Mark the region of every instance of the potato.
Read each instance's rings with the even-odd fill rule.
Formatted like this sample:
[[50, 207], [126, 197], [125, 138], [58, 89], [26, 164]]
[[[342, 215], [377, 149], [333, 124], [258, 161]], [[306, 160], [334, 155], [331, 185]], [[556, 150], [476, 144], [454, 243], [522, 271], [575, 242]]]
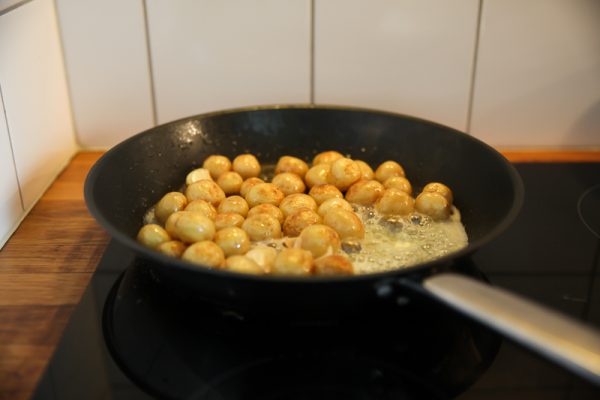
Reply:
[[342, 154], [336, 151], [326, 151], [318, 154], [313, 158], [312, 166], [315, 166], [321, 164], [331, 164], [335, 161], [341, 158], [344, 158]]
[[217, 178], [217, 183], [222, 190], [223, 190], [226, 195], [231, 195], [239, 193], [243, 182], [244, 181], [240, 174], [232, 171], [228, 171], [220, 175], [218, 179]]
[[360, 180], [353, 184], [348, 190], [345, 197], [348, 202], [365, 206], [371, 206], [384, 194], [384, 188], [382, 184], [375, 180]]
[[288, 156], [281, 156], [278, 161], [275, 168], [275, 173], [278, 174], [286, 172], [292, 173], [297, 175], [301, 178], [303, 178], [308, 170], [308, 166], [306, 162], [296, 157]]
[[270, 215], [266, 214], [257, 214], [249, 217], [243, 222], [242, 227], [246, 232], [252, 241], [260, 241], [270, 239], [276, 239], [282, 237], [281, 226], [278, 220]]
[[185, 195], [179, 192], [169, 192], [163, 196], [155, 206], [155, 214], [156, 218], [160, 223], [164, 224], [169, 216], [173, 213], [178, 211], [182, 211], [186, 207], [187, 203], [187, 199]]
[[391, 188], [385, 190], [383, 196], [375, 203], [375, 209], [382, 214], [387, 215], [407, 215], [414, 211], [414, 199], [404, 191], [397, 189]]
[[209, 170], [205, 168], [197, 168], [188, 173], [186, 177], [186, 185], [190, 185], [200, 180], [207, 179], [212, 180], [212, 177]]
[[167, 242], [171, 240], [171, 238], [167, 231], [160, 226], [156, 224], [147, 224], [142, 227], [138, 232], [137, 239], [138, 242], [147, 247], [154, 249], [162, 243]]
[[180, 214], [174, 225], [175, 237], [180, 239], [183, 243], [191, 243], [213, 239], [215, 232], [214, 222], [203, 214], [199, 212], [187, 211], [183, 211], [176, 214]]
[[190, 211], [199, 212], [203, 214], [212, 220], [216, 219], [217, 211], [213, 205], [205, 200], [198, 199], [191, 202], [186, 206], [185, 211]]
[[285, 236], [294, 237], [298, 236], [305, 228], [311, 225], [317, 224], [321, 222], [321, 217], [314, 211], [307, 208], [303, 208], [289, 215], [285, 220], [283, 226], [283, 232]]
[[392, 176], [384, 181], [383, 185], [385, 189], [392, 188], [401, 190], [410, 195], [412, 195], [412, 186], [408, 179], [404, 177], [400, 176]]
[[343, 256], [339, 255], [330, 255], [319, 258], [314, 261], [314, 271], [315, 275], [328, 276], [335, 276], [350, 275], [354, 274], [352, 262]]
[[370, 166], [365, 162], [360, 160], [356, 160], [354, 161], [358, 164], [361, 171], [361, 179], [368, 180], [373, 180], [375, 177], [374, 172]]
[[284, 172], [285, 173], [280, 173], [274, 176], [272, 180], [272, 184], [279, 188], [283, 192], [285, 196], [298, 193], [304, 193], [306, 187], [302, 178], [294, 173]]
[[247, 216], [249, 217], [260, 214], [265, 214], [269, 215], [273, 217], [281, 224], [283, 223], [284, 219], [284, 215], [280, 208], [271, 204], [259, 204], [259, 205], [252, 207], [249, 211]]
[[329, 183], [329, 178], [331, 167], [331, 165], [327, 164], [319, 164], [314, 166], [308, 170], [304, 178], [307, 186], [311, 188], [316, 185]]
[[447, 186], [441, 183], [437, 182], [431, 182], [433, 183], [429, 183], [423, 188], [422, 192], [433, 192], [438, 193], [445, 197], [449, 204], [452, 205], [453, 201], [453, 194], [450, 188]]
[[205, 179], [196, 182], [188, 186], [185, 191], [185, 194], [189, 202], [200, 199], [208, 202], [217, 207], [221, 201], [225, 198], [225, 194], [218, 184], [211, 180]]
[[171, 257], [177, 258], [181, 257], [186, 248], [185, 244], [179, 241], [173, 240], [161, 243], [156, 249], [161, 253]]
[[240, 196], [234, 195], [226, 198], [219, 204], [218, 211], [220, 213], [236, 213], [241, 215], [244, 219], [247, 215], [249, 210], [249, 206], [246, 200]]
[[329, 178], [329, 183], [332, 184], [341, 191], [347, 190], [350, 186], [361, 178], [361, 171], [359, 165], [353, 160], [346, 158], [340, 158], [332, 163]]
[[244, 217], [239, 214], [235, 213], [220, 213], [216, 215], [215, 221], [215, 227], [217, 231], [229, 227], [241, 227], [245, 219]]
[[253, 177], [258, 177], [261, 171], [261, 167], [259, 162], [255, 156], [251, 154], [244, 154], [242, 155], [238, 155], [233, 161], [232, 167], [234, 171], [238, 173], [243, 179], [247, 179]]
[[216, 179], [222, 174], [226, 172], [231, 170], [232, 165], [230, 160], [226, 157], [221, 155], [210, 155], [203, 163], [203, 168], [209, 171], [210, 175], [212, 179]]
[[246, 179], [242, 184], [240, 188], [240, 195], [245, 198], [250, 189], [256, 185], [260, 183], [266, 183], [261, 179], [256, 177], [253, 177]]
[[195, 264], [199, 264], [207, 267], [218, 268], [223, 264], [225, 259], [223, 251], [218, 245], [211, 241], [200, 241], [189, 246], [183, 253], [181, 257], [184, 260]]
[[301, 233], [299, 237], [299, 243], [301, 248], [310, 251], [315, 258], [320, 257], [328, 252], [332, 252], [333, 253], [339, 250], [341, 246], [341, 241], [339, 235], [335, 230], [328, 226], [320, 224], [317, 224], [306, 227]]
[[359, 217], [353, 212], [348, 211], [341, 208], [334, 208], [324, 215], [323, 222], [324, 224], [329, 226], [337, 232], [342, 240], [349, 239], [362, 239], [364, 236], [364, 227]]
[[299, 210], [305, 208], [313, 211], [317, 211], [317, 205], [315, 201], [311, 196], [304, 194], [299, 193], [297, 194], [293, 194], [284, 198], [280, 204], [278, 208], [282, 211], [284, 218], [285, 218]]
[[277, 251], [273, 248], [268, 246], [258, 246], [253, 248], [246, 253], [246, 257], [251, 259], [264, 269], [265, 273], [270, 273], [274, 264], [277, 255]]
[[401, 165], [394, 161], [386, 161], [379, 165], [375, 172], [375, 179], [382, 183], [389, 178], [393, 176], [405, 176], [404, 170]]
[[277, 256], [272, 269], [272, 273], [275, 275], [287, 275], [302, 276], [311, 274], [313, 268], [313, 258], [311, 253], [306, 250], [295, 248], [282, 250]]
[[312, 187], [309, 192], [309, 195], [316, 201], [317, 205], [321, 205], [325, 201], [332, 198], [343, 198], [344, 196], [338, 188], [333, 185], [329, 184], [320, 184]]
[[247, 233], [243, 229], [236, 227], [228, 227], [215, 232], [214, 241], [224, 252], [225, 256], [238, 255], [244, 255], [250, 248], [250, 239]]
[[227, 258], [224, 265], [224, 269], [229, 271], [246, 274], [257, 275], [262, 275], [267, 273], [266, 269], [255, 262], [255, 261], [248, 257], [240, 255], [235, 255]]
[[336, 208], [341, 208], [348, 211], [353, 212], [353, 209], [349, 202], [341, 198], [334, 198], [327, 200], [320, 205], [317, 212], [322, 217], [328, 213], [331, 209]]
[[415, 203], [416, 210], [421, 213], [430, 216], [434, 220], [438, 221], [447, 219], [451, 213], [451, 205], [443, 195], [437, 192], [423, 192], [417, 196]]
[[281, 190], [274, 185], [270, 183], [260, 183], [251, 188], [247, 194], [245, 198], [251, 208], [260, 204], [271, 204], [276, 206], [280, 206], [279, 205], [285, 196]]

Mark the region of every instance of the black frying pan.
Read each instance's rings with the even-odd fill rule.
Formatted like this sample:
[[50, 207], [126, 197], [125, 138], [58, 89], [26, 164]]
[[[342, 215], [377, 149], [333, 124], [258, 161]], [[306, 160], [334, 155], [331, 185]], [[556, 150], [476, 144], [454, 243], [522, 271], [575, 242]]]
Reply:
[[[340, 107], [287, 106], [233, 110], [206, 114], [175, 121], [143, 132], [117, 145], [103, 156], [90, 171], [85, 186], [85, 198], [91, 213], [113, 237], [136, 252], [165, 284], [209, 301], [246, 312], [313, 317], [334, 316], [374, 306], [384, 297], [397, 296], [405, 301], [417, 296], [432, 296], [551, 358], [577, 373], [600, 383], [600, 340], [595, 332], [499, 290], [447, 271], [459, 259], [466, 256], [494, 238], [514, 220], [522, 203], [523, 191], [521, 180], [513, 167], [496, 151], [477, 139], [447, 127], [419, 119], [380, 111]], [[337, 150], [375, 166], [389, 159], [399, 161], [416, 189], [431, 181], [440, 181], [452, 188], [470, 243], [465, 249], [428, 263], [385, 273], [338, 278], [318, 278], [256, 277], [200, 267], [167, 257], [143, 247], [135, 241], [144, 213], [166, 193], [180, 188], [190, 170], [199, 166], [208, 155], [221, 154], [231, 157], [247, 152], [255, 154], [263, 164], [274, 164], [281, 155], [293, 155], [309, 161], [316, 153], [325, 150]]]

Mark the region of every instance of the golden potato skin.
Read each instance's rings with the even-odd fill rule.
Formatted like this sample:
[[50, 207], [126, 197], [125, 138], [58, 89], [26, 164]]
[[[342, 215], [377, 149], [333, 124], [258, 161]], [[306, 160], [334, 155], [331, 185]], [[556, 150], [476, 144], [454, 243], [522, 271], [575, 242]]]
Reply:
[[243, 182], [244, 181], [240, 174], [232, 171], [228, 171], [220, 175], [218, 179], [217, 178], [217, 183], [222, 190], [223, 190], [226, 195], [231, 195], [239, 193]]
[[308, 209], [313, 211], [317, 211], [317, 204], [315, 200], [310, 196], [302, 193], [294, 194], [288, 196], [283, 199], [278, 208], [282, 211], [284, 218], [285, 218], [301, 209]]
[[176, 233], [175, 226], [175, 224], [179, 218], [184, 212], [180, 211], [170, 215], [165, 223], [165, 229], [169, 235], [172, 239], [179, 239]]
[[311, 274], [314, 267], [312, 254], [306, 250], [295, 248], [282, 250], [276, 257], [272, 270], [272, 274], [277, 275], [305, 276]]
[[360, 180], [353, 184], [348, 190], [345, 197], [348, 202], [365, 206], [371, 206], [384, 194], [384, 186], [376, 180]]
[[299, 236], [302, 231], [308, 226], [316, 224], [321, 223], [321, 218], [315, 211], [305, 208], [297, 211], [287, 217], [284, 222], [283, 227], [283, 232], [285, 236], [294, 237]]
[[353, 209], [349, 202], [342, 198], [334, 198], [327, 200], [320, 205], [318, 209], [317, 213], [323, 217], [325, 215], [333, 208], [341, 208], [348, 211], [353, 212]]
[[338, 188], [331, 184], [320, 184], [312, 187], [309, 192], [309, 195], [316, 201], [317, 205], [321, 205], [323, 202], [332, 198], [343, 198], [344, 196]]
[[181, 215], [175, 220], [174, 227], [176, 237], [185, 243], [191, 243], [213, 239], [215, 232], [214, 222], [203, 214], [199, 212], [187, 211], [177, 213]]
[[324, 215], [323, 222], [324, 224], [329, 226], [337, 232], [342, 240], [349, 239], [362, 239], [365, 233], [363, 224], [360, 219], [355, 213], [339, 208], [334, 208]]
[[262, 179], [255, 177], [245, 179], [240, 188], [240, 195], [245, 198], [250, 189], [256, 185], [260, 183], [265, 183]]
[[290, 156], [281, 156], [278, 161], [275, 168], [275, 173], [278, 174], [286, 172], [292, 173], [297, 175], [303, 179], [308, 170], [308, 166], [306, 162], [296, 157]]
[[223, 251], [226, 256], [237, 255], [244, 255], [250, 248], [250, 239], [247, 233], [243, 229], [236, 227], [228, 227], [215, 232], [214, 241]]
[[203, 168], [208, 170], [212, 178], [212, 179], [216, 179], [222, 174], [226, 172], [231, 170], [232, 166], [231, 161], [227, 157], [220, 155], [212, 155], [207, 157], [203, 163]]
[[240, 196], [234, 195], [226, 198], [220, 203], [218, 209], [217, 209], [219, 213], [236, 213], [241, 215], [244, 219], [247, 215], [249, 210], [249, 206], [246, 200]]
[[241, 228], [245, 218], [239, 214], [235, 213], [220, 213], [216, 215], [215, 221], [215, 227], [217, 231], [229, 227], [236, 227]]
[[174, 240], [161, 243], [156, 249], [161, 253], [174, 258], [180, 258], [187, 247], [184, 243]]
[[453, 194], [450, 188], [447, 186], [441, 183], [437, 182], [432, 182], [428, 184], [423, 188], [422, 192], [433, 192], [441, 194], [442, 196], [446, 198], [446, 199], [451, 206], [453, 202]]
[[347, 190], [350, 186], [361, 178], [361, 171], [359, 165], [353, 160], [346, 158], [340, 158], [332, 163], [329, 178], [329, 183], [334, 185], [341, 191]]
[[188, 173], [186, 177], [186, 185], [190, 185], [200, 180], [207, 179], [213, 180], [209, 170], [205, 168], [197, 168]]
[[217, 211], [213, 205], [205, 200], [198, 199], [191, 202], [186, 206], [185, 211], [190, 211], [199, 212], [203, 214], [212, 220], [216, 219]]
[[252, 241], [258, 241], [281, 238], [282, 234], [281, 229], [281, 225], [277, 219], [267, 214], [256, 214], [258, 215], [250, 216], [243, 222], [242, 227], [246, 232]]
[[258, 264], [250, 258], [242, 255], [234, 255], [226, 258], [224, 265], [224, 269], [229, 271], [246, 274], [257, 275], [262, 275], [266, 273], [266, 269]]
[[270, 183], [260, 183], [251, 188], [247, 194], [245, 199], [250, 207], [254, 207], [261, 204], [271, 204], [276, 206], [280, 206], [279, 205], [285, 196], [283, 192], [278, 188], [274, 185]]
[[412, 195], [412, 186], [410, 182], [407, 178], [400, 176], [392, 176], [384, 181], [383, 185], [385, 189], [392, 188], [401, 190], [410, 195]]
[[329, 251], [334, 252], [338, 251], [341, 246], [341, 241], [338, 233], [332, 228], [326, 225], [320, 224], [316, 224], [306, 227], [301, 233], [299, 237], [300, 239], [300, 248], [310, 251], [314, 258], [320, 257]]
[[281, 224], [283, 223], [285, 217], [281, 209], [278, 207], [271, 204], [261, 204], [251, 208], [248, 213], [247, 217], [254, 216], [260, 214], [265, 214], [269, 215], [273, 217]]
[[325, 184], [329, 183], [329, 178], [330, 174], [331, 166], [330, 164], [318, 164], [309, 169], [306, 174], [304, 178], [307, 186], [311, 188], [316, 185]]
[[380, 182], [384, 182], [389, 178], [393, 176], [405, 176], [405, 172], [401, 165], [394, 161], [389, 160], [384, 162], [378, 166], [375, 172], [375, 178]]
[[274, 176], [272, 180], [272, 184], [279, 188], [283, 192], [285, 196], [298, 193], [304, 193], [306, 186], [302, 178], [294, 173], [287, 172], [283, 172], [278, 174]]
[[189, 202], [200, 199], [208, 202], [217, 207], [222, 200], [226, 197], [225, 194], [218, 184], [211, 180], [204, 179], [196, 182], [190, 185], [186, 188], [185, 194]]
[[160, 226], [156, 224], [148, 224], [143, 226], [138, 232], [137, 239], [138, 242], [145, 246], [153, 249], [163, 243], [171, 240], [171, 238], [167, 231]]
[[261, 167], [259, 161], [254, 155], [250, 154], [243, 154], [237, 156], [233, 161], [232, 167], [233, 171], [237, 172], [244, 180], [253, 177], [258, 177], [261, 171]]
[[245, 256], [251, 259], [264, 269], [265, 273], [270, 273], [274, 264], [277, 255], [277, 251], [273, 248], [268, 246], [258, 246], [253, 248], [246, 253]]
[[361, 179], [367, 180], [371, 180], [375, 179], [375, 175], [374, 172], [370, 166], [365, 162], [361, 160], [356, 160], [354, 161], [358, 164], [361, 171]]
[[405, 192], [401, 190], [393, 188], [385, 189], [383, 196], [379, 199], [375, 205], [375, 209], [382, 214], [387, 215], [407, 215], [414, 211], [414, 206], [415, 202], [413, 198]]
[[199, 264], [207, 267], [216, 268], [220, 268], [226, 259], [222, 250], [218, 245], [211, 241], [200, 241], [189, 246], [183, 253], [181, 259], [195, 264]]
[[155, 214], [156, 218], [160, 223], [164, 224], [169, 216], [173, 213], [178, 211], [182, 211], [186, 206], [188, 202], [186, 196], [179, 192], [169, 192], [163, 196], [155, 206]]
[[448, 219], [451, 213], [451, 205], [443, 195], [437, 192], [423, 192], [417, 196], [415, 203], [415, 207], [418, 212], [428, 215], [434, 220], [438, 221]]
[[315, 275], [326, 276], [342, 276], [353, 275], [354, 272], [352, 262], [345, 257], [340, 255], [331, 255], [319, 258], [314, 261], [314, 271]]
[[318, 154], [314, 157], [312, 162], [312, 166], [315, 166], [321, 164], [331, 164], [337, 160], [344, 157], [342, 154], [336, 151], [325, 151]]

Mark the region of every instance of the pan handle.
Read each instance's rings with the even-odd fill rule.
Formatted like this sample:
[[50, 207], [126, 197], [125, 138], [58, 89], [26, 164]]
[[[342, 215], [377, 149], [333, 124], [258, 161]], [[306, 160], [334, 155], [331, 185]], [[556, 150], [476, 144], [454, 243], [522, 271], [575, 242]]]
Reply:
[[422, 282], [422, 287], [427, 293], [440, 301], [541, 355], [546, 357], [574, 373], [600, 385], [600, 332], [573, 319], [509, 292], [454, 273], [443, 273], [428, 278]]

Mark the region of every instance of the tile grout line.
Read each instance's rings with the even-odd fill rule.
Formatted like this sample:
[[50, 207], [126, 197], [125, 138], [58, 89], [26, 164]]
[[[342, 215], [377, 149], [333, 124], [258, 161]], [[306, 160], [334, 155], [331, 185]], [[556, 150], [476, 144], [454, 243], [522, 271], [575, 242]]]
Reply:
[[310, 104], [314, 106], [315, 98], [315, 0], [310, 0], [310, 41], [309, 48], [310, 46], [309, 55], [310, 58], [309, 63], [309, 96]]
[[0, 86], [0, 102], [1, 104], [8, 136], [9, 144], [12, 157], [12, 161], [14, 170], [15, 177], [17, 182], [20, 202], [21, 203], [22, 211], [25, 211], [25, 207], [23, 197], [20, 180], [18, 175], [16, 162], [13, 144], [8, 121], [8, 118], [4, 101], [3, 93], [1, 83]]
[[146, 47], [148, 68], [149, 72], [150, 93], [152, 109], [152, 116], [153, 124], [155, 127], [158, 123], [157, 107], [155, 89], [154, 73], [153, 71], [152, 56], [150, 42], [149, 24], [148, 21], [147, 4], [146, 0], [141, 0], [142, 4], [144, 23], [144, 28]]
[[472, 64], [471, 76], [466, 121], [466, 133], [471, 134], [472, 116], [474, 104], [475, 88], [477, 69], [478, 64], [479, 48], [480, 39], [481, 31], [481, 27], [483, 4], [483, 0], [479, 0], [477, 20], [476, 31]]

